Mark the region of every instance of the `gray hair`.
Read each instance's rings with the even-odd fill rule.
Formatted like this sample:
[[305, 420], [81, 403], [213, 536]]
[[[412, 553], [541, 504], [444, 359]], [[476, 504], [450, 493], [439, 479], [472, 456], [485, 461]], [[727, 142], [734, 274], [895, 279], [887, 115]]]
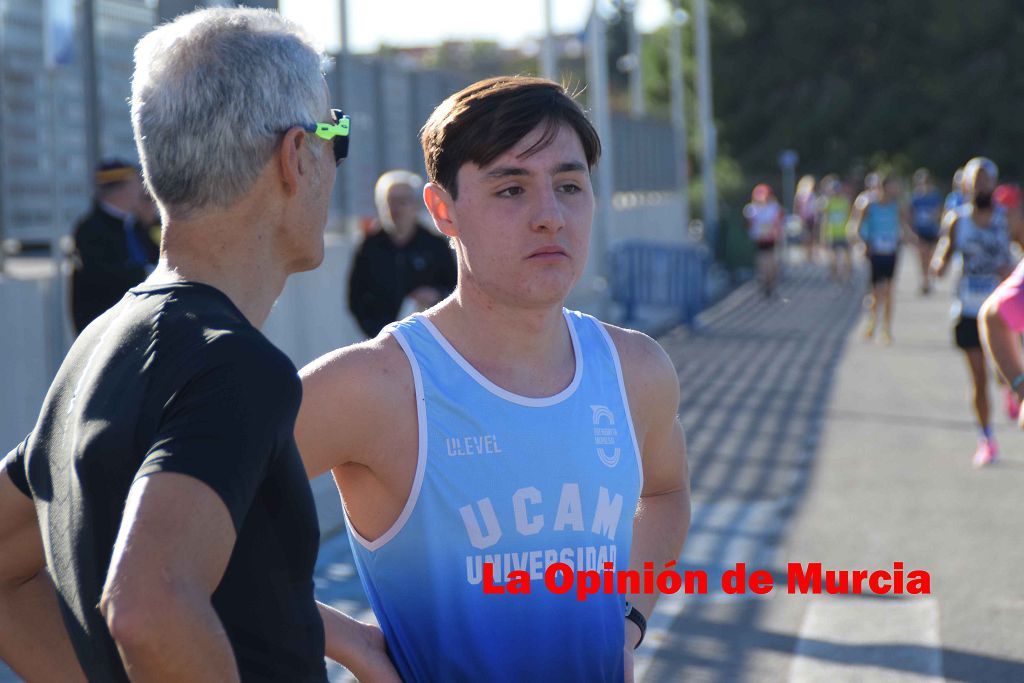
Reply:
[[410, 187], [414, 193], [422, 192], [424, 183], [421, 177], [409, 171], [403, 170], [392, 170], [386, 172], [379, 177], [375, 185], [374, 196], [378, 217], [383, 227], [388, 230], [395, 228], [391, 214], [388, 195], [392, 187], [399, 185], [404, 185]]
[[[279, 134], [291, 126], [317, 121], [327, 110], [323, 52], [298, 25], [269, 10], [214, 8], [191, 12], [146, 34], [136, 46], [131, 103], [132, 124], [146, 185], [163, 210], [179, 218], [209, 207], [228, 207], [248, 192], [273, 153]], [[322, 145], [311, 145], [314, 154], [322, 154]]]

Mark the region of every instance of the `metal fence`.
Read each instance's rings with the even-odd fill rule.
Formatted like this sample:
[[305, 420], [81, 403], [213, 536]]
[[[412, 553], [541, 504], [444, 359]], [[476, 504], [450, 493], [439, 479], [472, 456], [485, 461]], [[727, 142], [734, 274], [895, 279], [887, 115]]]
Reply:
[[654, 307], [674, 311], [681, 322], [690, 325], [705, 306], [708, 258], [708, 250], [700, 244], [672, 244], [638, 240], [619, 243], [609, 256], [612, 262], [611, 273], [611, 293], [613, 301], [624, 307], [624, 322], [628, 324], [635, 322], [640, 307]]
[[[49, 68], [44, 65], [43, 39], [43, 2], [0, 0], [0, 237], [54, 243], [69, 232], [76, 218], [87, 209], [91, 196], [90, 173], [86, 167], [85, 120], [81, 54], [70, 65]], [[352, 152], [338, 180], [332, 213], [335, 227], [355, 219], [374, 215], [372, 187], [380, 173], [396, 167], [425, 172], [417, 134], [434, 107], [450, 94], [487, 74], [424, 70], [395, 59], [352, 54], [338, 61], [327, 77], [334, 102], [352, 115], [354, 127]], [[134, 44], [158, 21], [154, 3], [143, 0], [96, 0], [97, 64], [100, 110], [99, 153], [135, 158], [128, 103]], [[603, 142], [613, 150], [614, 191], [672, 191], [679, 187], [673, 153], [672, 127], [667, 121], [618, 115], [612, 116], [612, 139]]]

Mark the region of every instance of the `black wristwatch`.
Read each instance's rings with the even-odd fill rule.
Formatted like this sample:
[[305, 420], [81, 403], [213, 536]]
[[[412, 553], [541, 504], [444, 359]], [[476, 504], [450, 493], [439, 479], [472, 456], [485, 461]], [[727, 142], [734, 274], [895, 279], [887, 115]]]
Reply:
[[646, 632], [647, 624], [647, 620], [639, 610], [632, 606], [630, 602], [626, 600], [625, 607], [625, 618], [635, 623], [638, 627], [640, 631], [640, 637], [634, 648], [638, 648], [643, 641]]

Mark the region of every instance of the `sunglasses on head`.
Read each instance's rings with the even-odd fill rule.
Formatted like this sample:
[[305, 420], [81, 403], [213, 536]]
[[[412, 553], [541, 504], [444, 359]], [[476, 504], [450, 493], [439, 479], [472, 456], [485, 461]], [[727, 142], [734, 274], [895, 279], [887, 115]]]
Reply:
[[338, 108], [330, 110], [335, 121], [329, 123], [325, 122], [319, 122], [304, 124], [297, 124], [300, 128], [325, 140], [332, 141], [335, 161], [336, 165], [340, 165], [343, 159], [347, 157], [349, 145], [350, 123], [350, 117]]

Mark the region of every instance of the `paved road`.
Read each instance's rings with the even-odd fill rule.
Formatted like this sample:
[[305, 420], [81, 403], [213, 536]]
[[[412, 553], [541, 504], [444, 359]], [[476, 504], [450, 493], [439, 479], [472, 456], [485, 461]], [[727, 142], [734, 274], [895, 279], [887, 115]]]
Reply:
[[[695, 502], [692, 530], [681, 560], [685, 568], [706, 570], [713, 590], [706, 595], [662, 599], [637, 663], [638, 680], [720, 682], [811, 681], [1024, 681], [1024, 590], [1014, 571], [1024, 565], [1024, 544], [1019, 543], [1024, 515], [1024, 439], [999, 411], [994, 422], [1004, 452], [1001, 464], [979, 472], [969, 468], [976, 435], [966, 407], [966, 372], [948, 331], [949, 282], [927, 299], [915, 294], [916, 274], [906, 258], [899, 279], [894, 346], [861, 341], [859, 290], [832, 285], [818, 267], [794, 265], [777, 301], [763, 301], [751, 287], [742, 288], [707, 314], [700, 332], [675, 331], [660, 339], [676, 363], [683, 393], [680, 415], [688, 436]], [[895, 562], [931, 572], [932, 590], [930, 597], [791, 596], [786, 590], [786, 566], [790, 563], [820, 563], [835, 569], [890, 569]], [[353, 568], [345, 534], [324, 542], [317, 571], [318, 597], [357, 615], [372, 619]], [[722, 572], [739, 562], [772, 572], [779, 587], [769, 596], [728, 596], [715, 587]], [[341, 667], [330, 668], [333, 682], [348, 679]]]
[[[899, 276], [894, 346], [862, 341], [858, 297], [829, 283], [821, 271], [805, 266], [794, 269], [782, 292], [783, 301], [769, 303], [739, 294], [700, 335], [669, 335], [662, 340], [677, 363], [684, 395], [680, 416], [689, 435], [696, 515], [682, 561], [691, 566], [720, 568], [738, 561], [771, 570], [782, 587], [766, 598], [713, 595], [665, 601], [660, 605], [662, 632], [646, 653], [642, 681], [1024, 681], [1024, 590], [1014, 574], [1024, 561], [1020, 539], [1024, 512], [1024, 440], [999, 409], [994, 422], [1004, 453], [1001, 465], [979, 472], [969, 468], [976, 437], [966, 406], [967, 378], [963, 360], [951, 344], [948, 316], [950, 283], [927, 299], [916, 295], [917, 273], [906, 258]], [[891, 568], [896, 561], [931, 572], [933, 594], [927, 598], [802, 596], [785, 591], [786, 564], [820, 562], [827, 567], [849, 569]]]

